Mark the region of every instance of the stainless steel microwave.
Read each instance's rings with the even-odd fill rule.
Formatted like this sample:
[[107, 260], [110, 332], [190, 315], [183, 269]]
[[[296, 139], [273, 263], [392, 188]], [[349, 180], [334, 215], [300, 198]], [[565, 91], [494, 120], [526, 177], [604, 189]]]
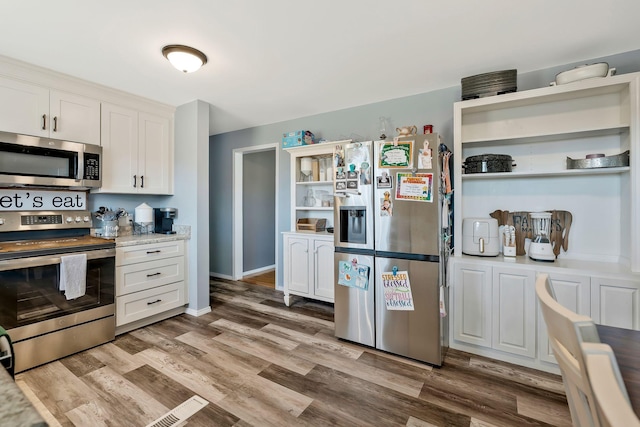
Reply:
[[100, 146], [4, 132], [0, 132], [0, 186], [23, 186], [21, 185], [97, 188], [101, 186], [102, 150]]

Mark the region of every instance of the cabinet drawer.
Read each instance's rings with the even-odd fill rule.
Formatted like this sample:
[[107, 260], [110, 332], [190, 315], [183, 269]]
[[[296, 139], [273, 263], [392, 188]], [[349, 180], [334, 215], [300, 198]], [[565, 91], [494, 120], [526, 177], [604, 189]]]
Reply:
[[125, 324], [155, 315], [171, 309], [179, 307], [185, 304], [185, 294], [184, 290], [185, 286], [185, 282], [177, 282], [147, 290], [129, 294], [116, 298], [116, 326], [121, 326]]
[[178, 256], [173, 258], [158, 260], [116, 267], [116, 296], [121, 296], [130, 293], [150, 289], [159, 286], [175, 282], [184, 280], [184, 256]]
[[184, 241], [181, 240], [165, 242], [121, 247], [116, 248], [116, 266], [126, 265], [153, 260], [162, 259], [184, 255]]

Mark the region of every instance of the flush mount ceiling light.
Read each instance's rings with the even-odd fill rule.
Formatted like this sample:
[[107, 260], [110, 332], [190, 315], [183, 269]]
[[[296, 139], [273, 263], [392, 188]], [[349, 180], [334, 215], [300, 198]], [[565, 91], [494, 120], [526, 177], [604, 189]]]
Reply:
[[199, 69], [203, 65], [207, 63], [207, 58], [205, 54], [198, 50], [184, 45], [166, 45], [162, 50], [163, 54], [175, 68], [186, 73], [193, 72]]

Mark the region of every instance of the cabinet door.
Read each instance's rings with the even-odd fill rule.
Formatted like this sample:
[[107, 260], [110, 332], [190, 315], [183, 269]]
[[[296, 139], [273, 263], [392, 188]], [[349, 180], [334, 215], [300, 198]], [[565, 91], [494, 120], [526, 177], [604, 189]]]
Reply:
[[454, 270], [453, 290], [454, 298], [453, 312], [454, 324], [454, 339], [463, 342], [489, 347], [491, 346], [491, 267], [475, 264], [454, 263]]
[[534, 271], [493, 267], [493, 315], [492, 348], [510, 353], [526, 356], [533, 358], [536, 353], [535, 340], [536, 324], [535, 275]]
[[[590, 302], [591, 298], [590, 289], [590, 277], [586, 276], [572, 275], [566, 275], [548, 272], [549, 276], [557, 301], [566, 308], [578, 314], [590, 315]], [[538, 336], [539, 358], [543, 361], [552, 363], [556, 363], [549, 342], [546, 324], [538, 306]], [[539, 271], [538, 274], [547, 272]]]
[[308, 295], [310, 290], [309, 284], [312, 277], [311, 272], [311, 268], [309, 254], [309, 246], [310, 242], [308, 238], [303, 238], [288, 236], [286, 242], [287, 253], [285, 271], [285, 283], [288, 290], [300, 295]]
[[100, 145], [100, 102], [97, 100], [73, 94], [55, 91], [50, 91], [50, 113], [51, 117], [49, 123], [50, 137], [58, 139]]
[[123, 193], [136, 193], [137, 189], [134, 185], [134, 177], [137, 173], [138, 153], [138, 113], [133, 110], [103, 102], [101, 120], [101, 144], [103, 148], [102, 175], [102, 187], [98, 190], [102, 192]]
[[334, 246], [331, 241], [321, 240], [313, 240], [314, 280], [314, 295], [320, 297], [326, 298], [333, 301], [334, 295]]
[[592, 277], [591, 282], [591, 316], [595, 322], [604, 325], [638, 330], [640, 327], [640, 320], [639, 303], [640, 293], [639, 291], [640, 283], [632, 281], [599, 277]]
[[173, 170], [172, 165], [173, 157], [170, 151], [170, 122], [168, 118], [139, 112], [138, 162], [138, 192], [148, 194], [172, 194], [173, 190]]
[[21, 82], [6, 78], [0, 77], [0, 131], [11, 132], [43, 137], [49, 137], [49, 90], [46, 88]]

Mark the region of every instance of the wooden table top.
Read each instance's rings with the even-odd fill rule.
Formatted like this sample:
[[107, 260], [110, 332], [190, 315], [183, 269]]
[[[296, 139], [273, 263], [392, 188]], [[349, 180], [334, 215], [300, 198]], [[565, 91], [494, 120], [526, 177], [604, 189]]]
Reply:
[[597, 329], [600, 337], [601, 342], [605, 343], [611, 346], [616, 357], [634, 412], [640, 417], [640, 331], [626, 329], [601, 325], [597, 325]]

